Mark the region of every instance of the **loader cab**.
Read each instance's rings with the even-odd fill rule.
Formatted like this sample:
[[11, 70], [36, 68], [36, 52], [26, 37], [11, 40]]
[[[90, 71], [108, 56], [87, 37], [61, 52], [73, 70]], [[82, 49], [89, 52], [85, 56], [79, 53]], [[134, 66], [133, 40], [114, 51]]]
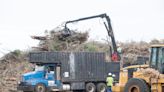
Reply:
[[151, 54], [150, 63], [150, 67], [155, 69], [159, 71], [160, 73], [164, 74], [164, 44], [162, 45], [152, 45], [151, 48]]

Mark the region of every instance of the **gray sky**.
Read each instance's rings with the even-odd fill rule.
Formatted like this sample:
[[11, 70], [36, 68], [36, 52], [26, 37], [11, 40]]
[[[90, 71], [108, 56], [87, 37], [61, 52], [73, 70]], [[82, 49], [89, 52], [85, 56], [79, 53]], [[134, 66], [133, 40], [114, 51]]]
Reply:
[[[114, 31], [115, 37], [117, 41], [132, 41], [130, 40], [138, 41], [142, 40], [146, 41], [150, 41], [150, 40], [155, 38], [159, 39], [163, 39], [164, 23], [164, 0], [0, 0], [0, 54], [9, 50], [19, 49], [23, 50], [37, 45], [38, 41], [33, 40], [29, 37], [32, 35], [43, 35], [46, 29], [50, 30], [54, 28], [60, 24], [64, 21], [75, 19], [88, 16], [104, 13], [107, 13], [110, 17], [112, 22], [112, 26]], [[82, 23], [81, 29], [83, 26], [84, 28], [95, 30], [91, 32], [92, 39], [97, 38], [95, 39], [99, 39], [106, 36], [106, 31], [100, 19], [96, 19], [98, 20], [93, 20]]]

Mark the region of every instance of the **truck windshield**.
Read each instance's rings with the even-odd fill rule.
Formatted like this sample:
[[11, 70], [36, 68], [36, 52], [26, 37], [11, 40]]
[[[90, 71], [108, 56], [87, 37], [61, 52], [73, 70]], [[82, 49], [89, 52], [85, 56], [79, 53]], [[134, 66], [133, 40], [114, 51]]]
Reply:
[[45, 67], [43, 66], [35, 66], [35, 71], [44, 71]]

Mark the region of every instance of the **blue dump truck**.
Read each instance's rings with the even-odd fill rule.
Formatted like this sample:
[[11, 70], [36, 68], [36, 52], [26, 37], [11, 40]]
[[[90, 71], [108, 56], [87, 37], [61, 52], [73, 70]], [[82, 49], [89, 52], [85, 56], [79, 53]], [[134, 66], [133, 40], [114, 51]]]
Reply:
[[105, 53], [101, 52], [31, 52], [29, 55], [29, 61], [36, 64], [34, 71], [27, 73], [26, 73], [22, 75], [22, 79], [19, 83], [18, 88], [19, 90], [23, 90], [25, 92], [40, 92], [61, 91], [73, 91], [96, 92], [105, 92], [106, 88], [106, 79], [107, 75], [109, 72], [115, 74], [116, 76], [115, 80], [118, 80], [119, 78], [120, 63], [118, 62], [109, 62], [105, 61]]

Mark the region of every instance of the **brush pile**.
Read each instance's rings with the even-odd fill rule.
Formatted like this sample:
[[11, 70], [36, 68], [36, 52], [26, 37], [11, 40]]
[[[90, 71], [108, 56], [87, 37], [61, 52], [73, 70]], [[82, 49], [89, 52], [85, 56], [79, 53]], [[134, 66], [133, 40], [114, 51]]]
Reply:
[[0, 63], [1, 63], [0, 66], [0, 92], [18, 92], [16, 88], [17, 86], [18, 81], [20, 81], [21, 75], [22, 74], [26, 72], [28, 72], [32, 70], [33, 65], [27, 62], [26, 57], [26, 55], [21, 53], [17, 54], [19, 53], [16, 51], [12, 52], [10, 52], [10, 53], [1, 58]]
[[123, 54], [123, 59], [125, 60], [122, 60], [126, 63], [131, 63], [131, 64], [135, 63], [136, 60], [137, 62], [137, 57], [141, 56], [144, 57], [148, 57], [150, 53], [149, 49], [150, 45], [149, 43], [141, 41], [142, 42], [131, 42], [121, 43], [122, 52]]
[[159, 78], [164, 78], [164, 75], [161, 75], [160, 72], [154, 69], [150, 68], [145, 68], [147, 69], [142, 69], [138, 71], [141, 72], [142, 72], [145, 77], [148, 76], [152, 78], [158, 79]]
[[69, 34], [64, 33], [64, 29], [60, 29], [62, 30], [52, 30], [45, 36], [32, 36], [33, 40], [34, 39], [40, 40], [39, 47], [34, 47], [42, 51], [71, 51], [75, 49], [77, 48], [75, 47], [77, 47], [88, 40], [88, 32], [83, 32], [85, 33], [78, 32], [71, 30], [71, 33]]

